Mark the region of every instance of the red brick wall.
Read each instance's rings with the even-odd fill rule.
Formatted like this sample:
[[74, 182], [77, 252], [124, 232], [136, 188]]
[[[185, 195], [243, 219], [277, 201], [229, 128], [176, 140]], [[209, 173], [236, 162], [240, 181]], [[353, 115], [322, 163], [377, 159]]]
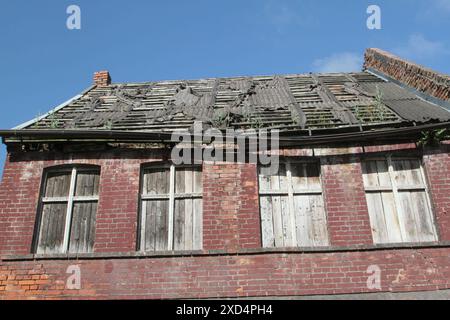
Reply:
[[429, 188], [430, 188], [432, 198], [432, 202], [434, 206], [434, 211], [437, 222], [439, 234], [442, 241], [450, 241], [450, 144], [447, 144], [444, 148], [448, 151], [444, 153], [440, 150], [430, 152], [424, 156], [424, 167], [427, 175]]
[[[94, 298], [98, 299], [115, 298], [129, 299], [138, 298], [194, 298], [217, 297], [280, 296], [374, 292], [435, 290], [450, 288], [450, 247], [440, 249], [409, 249], [381, 251], [297, 254], [277, 254], [210, 256], [167, 258], [42, 261], [3, 262], [0, 268], [0, 299], [45, 298]], [[66, 283], [69, 276], [66, 272], [70, 265], [80, 265], [81, 290], [66, 290]], [[370, 265], [376, 265], [380, 268], [381, 289], [368, 289], [367, 282], [369, 275], [367, 271]]]
[[365, 193], [362, 177], [361, 165], [358, 158], [343, 156], [322, 161], [322, 177], [326, 210], [327, 214], [329, 236], [332, 245], [339, 246], [357, 245], [372, 244], [373, 242]]
[[0, 189], [0, 253], [23, 254], [29, 253], [31, 249], [37, 204], [42, 173], [39, 164], [25, 161], [20, 163], [11, 161], [11, 155], [8, 155], [5, 165], [2, 183]]
[[[0, 260], [0, 298], [43, 297], [93, 297], [150, 298], [293, 295], [369, 292], [366, 285], [368, 265], [378, 265], [382, 271], [382, 291], [404, 291], [431, 290], [449, 288], [450, 246], [442, 240], [450, 241], [450, 203], [449, 199], [450, 171], [449, 144], [438, 150], [425, 150], [424, 165], [429, 182], [442, 247], [423, 249], [394, 249], [373, 247], [362, 177], [359, 154], [382, 152], [388, 150], [415, 150], [415, 144], [314, 150], [304, 149], [296, 153], [304, 155], [314, 155], [321, 159], [323, 189], [328, 219], [328, 226], [333, 252], [291, 252], [281, 249], [276, 253], [261, 249], [261, 240], [258, 198], [257, 166], [253, 164], [203, 163], [204, 254], [197, 256], [195, 252], [183, 257], [143, 257], [139, 259], [123, 256], [119, 259], [95, 257], [73, 261], [67, 257], [63, 260], [35, 260], [24, 257], [16, 261]], [[66, 163], [101, 165], [100, 203], [98, 207], [94, 253], [133, 255], [136, 247], [136, 233], [138, 209], [139, 173], [142, 164], [163, 159], [162, 153], [145, 150], [76, 154], [23, 153], [10, 155], [5, 166], [3, 182], [0, 188], [0, 256], [30, 254], [42, 173], [45, 168]], [[65, 290], [66, 270], [70, 264], [81, 264], [83, 286], [80, 291]], [[365, 246], [363, 251], [355, 251], [354, 245]], [[216, 256], [209, 250], [221, 250]]]
[[204, 224], [203, 229], [204, 244], [203, 246], [205, 250], [235, 250], [239, 248], [256, 248], [261, 246], [258, 192], [257, 181], [257, 168], [255, 164], [204, 163], [203, 168], [203, 208]]

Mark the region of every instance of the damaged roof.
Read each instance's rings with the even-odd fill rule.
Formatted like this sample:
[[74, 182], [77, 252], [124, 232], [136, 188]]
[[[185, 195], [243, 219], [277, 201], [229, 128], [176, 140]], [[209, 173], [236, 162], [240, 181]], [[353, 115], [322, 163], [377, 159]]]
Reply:
[[354, 73], [293, 75], [225, 78], [179, 81], [169, 81], [134, 84], [127, 83], [93, 87], [66, 105], [43, 117], [20, 128], [26, 129], [103, 130], [153, 132], [169, 132], [181, 129], [190, 129], [195, 121], [202, 121], [205, 125], [222, 129], [229, 128], [239, 129], [262, 128], [277, 129], [284, 131], [342, 129], [358, 126], [364, 130], [371, 127], [397, 127], [450, 121], [450, 112], [439, 106], [426, 101], [396, 84], [385, 80], [368, 72]]

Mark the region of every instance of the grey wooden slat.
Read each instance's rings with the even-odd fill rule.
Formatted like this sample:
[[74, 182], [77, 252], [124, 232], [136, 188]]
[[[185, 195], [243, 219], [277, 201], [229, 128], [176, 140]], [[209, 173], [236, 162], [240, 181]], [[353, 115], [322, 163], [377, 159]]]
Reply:
[[40, 232], [38, 244], [38, 248], [37, 252], [40, 253], [45, 253], [46, 249], [49, 244], [48, 234], [51, 212], [49, 212], [51, 208], [51, 205], [42, 205]]
[[178, 168], [176, 169], [175, 182], [175, 193], [178, 194], [185, 193], [185, 181], [186, 169], [184, 168]]
[[383, 202], [382, 198], [381, 193], [367, 193], [366, 196], [369, 213], [372, 231], [372, 234], [374, 243], [379, 243], [381, 244], [390, 242], [390, 240], [385, 219], [385, 213], [383, 207]]
[[97, 206], [97, 202], [88, 202], [84, 203], [74, 203], [72, 218], [71, 232], [69, 242], [69, 252], [74, 253], [87, 253], [92, 252], [94, 243], [95, 231], [95, 226]]
[[44, 193], [45, 197], [59, 197], [68, 196], [70, 185], [70, 172], [52, 172], [47, 174], [46, 189]]
[[[185, 223], [184, 240], [184, 244], [185, 250], [192, 250], [193, 246], [193, 232], [194, 234], [193, 225], [193, 199], [184, 199], [185, 209]], [[195, 183], [194, 176], [195, 174], [193, 170], [185, 170], [185, 192], [190, 195], [194, 189], [194, 181]]]
[[261, 216], [261, 220], [262, 236], [263, 248], [271, 248], [275, 247], [274, 227], [273, 220], [271, 196], [260, 196]]
[[69, 252], [78, 253], [83, 245], [82, 240], [83, 232], [82, 227], [82, 223], [84, 216], [85, 208], [83, 208], [83, 204], [74, 204], [72, 214], [71, 231], [69, 241]]
[[411, 192], [412, 198], [412, 206], [415, 214], [415, 218], [418, 230], [420, 241], [427, 242], [436, 241], [437, 239], [433, 225], [432, 217], [427, 201], [427, 195], [424, 191], [422, 192]]
[[47, 204], [43, 205], [40, 233], [38, 247], [38, 253], [60, 253], [62, 249], [62, 245], [64, 232], [65, 215], [67, 204], [59, 204]]
[[185, 200], [175, 200], [174, 221], [174, 230], [173, 235], [174, 239], [173, 242], [174, 246], [174, 250], [184, 250], [185, 248], [184, 238], [185, 226]]
[[201, 250], [203, 247], [203, 210], [202, 206], [203, 202], [202, 199], [194, 199], [193, 202], [193, 250]]
[[[158, 227], [156, 217], [158, 213], [158, 205], [157, 201], [145, 201], [143, 205], [147, 207], [145, 212], [146, 216], [145, 222], [146, 220], [145, 231], [145, 251], [155, 251], [156, 247], [157, 229]], [[158, 239], [158, 242], [161, 243], [163, 239]], [[165, 235], [159, 235], [163, 237]]]
[[155, 250], [159, 251], [168, 250], [168, 223], [169, 205], [169, 201], [167, 200], [165, 201], [156, 201], [156, 231], [155, 246]]
[[273, 213], [281, 216], [282, 240], [284, 247], [294, 247], [297, 245], [294, 242], [292, 235], [292, 229], [296, 222], [291, 219], [289, 207], [289, 199], [287, 196], [279, 197], [280, 204], [279, 209], [281, 211]]
[[[87, 247], [87, 252], [93, 252], [93, 250], [95, 242], [95, 231], [97, 211], [98, 207], [98, 203], [97, 202], [93, 202], [89, 204], [91, 205], [90, 212], [90, 214], [88, 218], [88, 224], [86, 228], [87, 231], [86, 231], [88, 235], [86, 243]], [[96, 180], [97, 178], [99, 176], [96, 176]]]
[[194, 186], [193, 191], [195, 193], [201, 193], [203, 189], [203, 185], [202, 172], [200, 167], [196, 167], [193, 172], [194, 172], [194, 176], [193, 185]]
[[91, 172], [87, 172], [79, 171], [77, 174], [77, 176], [75, 196], [91, 196], [98, 195], [99, 181], [99, 173], [95, 171]]

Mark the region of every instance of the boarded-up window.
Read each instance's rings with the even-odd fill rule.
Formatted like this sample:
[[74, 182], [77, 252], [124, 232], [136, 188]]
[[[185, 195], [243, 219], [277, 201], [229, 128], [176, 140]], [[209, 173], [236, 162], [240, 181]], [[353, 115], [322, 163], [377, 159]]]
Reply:
[[177, 167], [173, 166], [168, 166], [145, 168], [142, 180], [140, 226], [141, 224], [140, 245], [141, 251], [189, 250], [198, 250], [202, 248], [202, 176], [201, 167]]
[[44, 182], [43, 193], [41, 197], [39, 231], [37, 241], [37, 253], [43, 254], [54, 253], [85, 253], [92, 252], [94, 241], [96, 214], [98, 201], [99, 187], [99, 170], [91, 167], [74, 167], [74, 168], [58, 170], [50, 170], [46, 172]]
[[388, 157], [363, 162], [363, 175], [374, 243], [428, 242], [437, 240], [436, 232], [425, 178], [421, 163], [418, 159], [401, 159]]
[[320, 177], [320, 166], [316, 163], [281, 162], [279, 168], [279, 173], [272, 175], [263, 175], [261, 169], [259, 176], [259, 188], [263, 247], [291, 247], [324, 246], [329, 245], [326, 215], [324, 207]]

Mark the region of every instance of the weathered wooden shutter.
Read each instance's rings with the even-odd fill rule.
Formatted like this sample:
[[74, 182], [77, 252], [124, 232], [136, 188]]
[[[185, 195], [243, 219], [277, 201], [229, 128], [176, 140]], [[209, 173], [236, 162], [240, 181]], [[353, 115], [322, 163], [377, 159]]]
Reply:
[[327, 223], [322, 194], [319, 168], [316, 163], [307, 163], [286, 162], [280, 163], [279, 172], [274, 175], [263, 175], [260, 171], [259, 183], [263, 247], [289, 247], [312, 246], [325, 246], [329, 244], [327, 228]]
[[363, 162], [363, 175], [374, 243], [381, 243], [422, 242], [436, 241], [437, 237], [424, 173], [419, 159], [399, 159], [388, 157]]
[[202, 176], [200, 167], [182, 167], [169, 166], [165, 167], [144, 169], [141, 199], [141, 238], [140, 247], [142, 251], [185, 250], [197, 250], [202, 248]]
[[40, 226], [37, 249], [37, 253], [47, 254], [50, 253], [62, 253], [67, 252], [80, 253], [91, 252], [94, 244], [95, 230], [95, 223], [98, 199], [99, 181], [99, 170], [82, 168], [74, 168], [57, 171], [50, 171], [46, 174], [43, 194], [41, 200]]
[[73, 201], [73, 208], [71, 228], [69, 247], [69, 252], [91, 252], [94, 246], [96, 214], [98, 205], [99, 187], [99, 173], [95, 171], [78, 172], [77, 175], [75, 194]]

